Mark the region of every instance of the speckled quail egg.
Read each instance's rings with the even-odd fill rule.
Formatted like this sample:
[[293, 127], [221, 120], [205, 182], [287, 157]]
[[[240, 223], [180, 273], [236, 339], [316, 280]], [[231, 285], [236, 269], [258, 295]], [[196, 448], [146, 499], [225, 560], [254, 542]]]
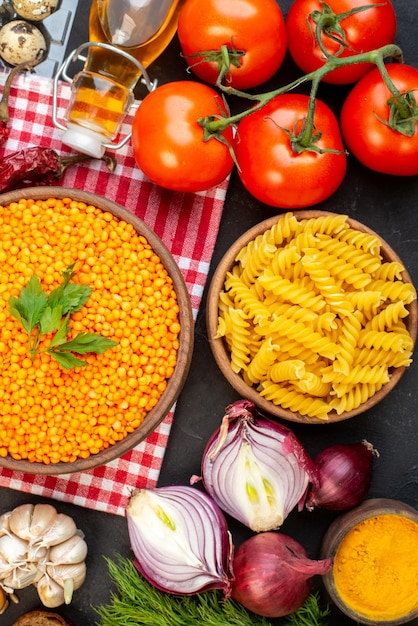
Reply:
[[19, 16], [25, 19], [33, 21], [41, 21], [53, 13], [57, 8], [59, 0], [12, 0], [13, 7]]
[[33, 65], [37, 65], [45, 58], [47, 51], [47, 44], [45, 38], [39, 28], [32, 24], [23, 20], [12, 20], [3, 26], [0, 30], [0, 57], [8, 64], [14, 66], [23, 63], [29, 63]]

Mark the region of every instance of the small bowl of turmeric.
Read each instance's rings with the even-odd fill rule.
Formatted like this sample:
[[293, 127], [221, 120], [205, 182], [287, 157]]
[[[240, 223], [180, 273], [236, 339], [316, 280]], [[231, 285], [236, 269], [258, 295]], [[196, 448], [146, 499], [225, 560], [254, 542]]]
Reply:
[[0, 196], [0, 427], [0, 467], [32, 474], [59, 474], [89, 470], [119, 457], [132, 449], [156, 429], [174, 405], [187, 377], [192, 355], [194, 327], [189, 294], [179, 267], [162, 241], [143, 221], [120, 205], [92, 193], [60, 187], [38, 187], [16, 190]]
[[410, 622], [418, 617], [418, 562], [416, 556], [418, 552], [418, 510], [400, 501], [382, 498], [367, 499], [359, 506], [336, 518], [325, 533], [321, 550], [321, 558], [333, 558], [333, 569], [322, 578], [330, 598], [341, 611], [357, 623], [373, 626], [396, 626]]

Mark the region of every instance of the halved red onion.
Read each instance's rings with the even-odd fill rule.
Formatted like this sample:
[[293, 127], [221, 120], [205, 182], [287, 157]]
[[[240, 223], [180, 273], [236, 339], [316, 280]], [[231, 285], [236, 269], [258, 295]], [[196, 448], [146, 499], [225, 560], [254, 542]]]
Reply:
[[315, 466], [302, 445], [292, 431], [275, 421], [260, 414], [250, 400], [240, 400], [226, 407], [226, 412], [221, 425], [213, 434], [207, 444], [203, 455], [201, 471], [205, 488], [222, 510], [247, 526], [255, 532], [267, 531], [280, 528], [288, 515], [298, 505], [302, 510], [309, 483], [317, 480]]
[[223, 590], [226, 598], [230, 595], [231, 583], [233, 579], [232, 568], [233, 545], [225, 518], [216, 503], [206, 494], [191, 486], [167, 486], [153, 489], [142, 489], [135, 492], [131, 498], [126, 511], [130, 541], [135, 558], [135, 566], [152, 585], [164, 591], [174, 594], [189, 595], [210, 589], [218, 588]]

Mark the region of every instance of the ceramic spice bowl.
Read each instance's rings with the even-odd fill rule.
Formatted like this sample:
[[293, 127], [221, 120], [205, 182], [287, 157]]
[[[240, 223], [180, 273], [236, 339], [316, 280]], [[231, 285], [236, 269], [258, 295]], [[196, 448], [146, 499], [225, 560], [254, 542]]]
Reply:
[[241, 397], [250, 399], [262, 410], [276, 417], [300, 423], [327, 424], [347, 419], [366, 411], [382, 400], [397, 384], [411, 361], [417, 333], [417, 311], [416, 290], [407, 271], [395, 251], [378, 235], [366, 226], [343, 215], [313, 210], [301, 210], [272, 217], [256, 225], [239, 237], [226, 253], [216, 269], [209, 288], [207, 310], [207, 331], [213, 355], [224, 376]]
[[324, 584], [330, 598], [338, 608], [355, 622], [372, 626], [397, 626], [408, 623], [418, 617], [418, 566], [416, 558], [418, 547], [418, 510], [404, 503], [393, 499], [377, 498], [364, 501], [361, 505], [339, 516], [329, 527], [324, 537], [321, 550], [321, 558], [334, 558], [333, 569], [323, 577]]

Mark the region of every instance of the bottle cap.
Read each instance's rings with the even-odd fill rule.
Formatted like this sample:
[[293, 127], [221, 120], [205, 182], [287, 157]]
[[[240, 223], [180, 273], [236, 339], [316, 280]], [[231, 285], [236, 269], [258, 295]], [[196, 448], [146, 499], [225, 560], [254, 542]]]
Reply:
[[76, 150], [77, 151], [98, 159], [102, 158], [105, 152], [105, 148], [103, 144], [106, 142], [106, 138], [101, 134], [77, 125], [72, 124], [68, 124], [67, 130], [64, 133], [62, 140], [64, 144]]

